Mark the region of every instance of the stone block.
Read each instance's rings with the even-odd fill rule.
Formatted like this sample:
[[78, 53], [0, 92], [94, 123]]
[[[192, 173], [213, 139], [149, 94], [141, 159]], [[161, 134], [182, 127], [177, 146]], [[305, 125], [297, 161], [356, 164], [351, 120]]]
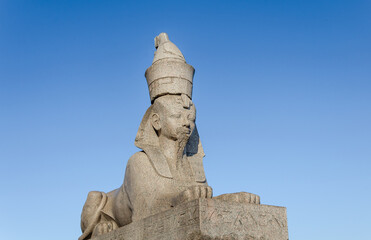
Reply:
[[127, 225], [109, 233], [94, 238], [91, 240], [288, 240], [288, 230], [287, 223], [286, 208], [266, 205], [234, 203], [211, 199], [198, 199], [180, 205], [174, 208]]

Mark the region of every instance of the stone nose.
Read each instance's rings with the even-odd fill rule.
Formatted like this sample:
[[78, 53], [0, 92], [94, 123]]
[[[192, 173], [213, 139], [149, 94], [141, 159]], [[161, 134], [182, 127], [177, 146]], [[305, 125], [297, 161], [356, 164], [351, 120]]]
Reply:
[[185, 127], [189, 128], [190, 126], [190, 121], [186, 118], [188, 117], [183, 117], [182, 120], [182, 125]]

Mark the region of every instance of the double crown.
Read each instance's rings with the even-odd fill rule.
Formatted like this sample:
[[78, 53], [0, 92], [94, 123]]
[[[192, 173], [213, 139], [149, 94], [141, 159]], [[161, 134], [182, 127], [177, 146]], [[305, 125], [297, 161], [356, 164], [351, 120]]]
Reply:
[[191, 65], [187, 64], [183, 55], [179, 49], [169, 39], [168, 35], [165, 33], [160, 33], [155, 39], [155, 44], [156, 50], [152, 64], [146, 71], [145, 75], [149, 89], [150, 97], [152, 103], [158, 97], [169, 94], [185, 94], [192, 100], [192, 94], [193, 78], [195, 70]]

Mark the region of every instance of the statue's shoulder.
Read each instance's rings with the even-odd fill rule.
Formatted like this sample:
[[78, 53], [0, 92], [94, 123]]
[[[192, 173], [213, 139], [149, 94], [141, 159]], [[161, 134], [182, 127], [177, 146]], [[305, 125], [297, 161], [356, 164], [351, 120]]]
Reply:
[[152, 168], [152, 166], [148, 157], [146, 153], [142, 151], [138, 152], [137, 152], [130, 157], [127, 164], [127, 169], [129, 169], [133, 170], [137, 172], [141, 172], [146, 169], [148, 168]]
[[147, 155], [144, 151], [141, 151], [137, 152], [130, 157], [129, 162], [130, 160], [133, 161], [141, 161], [145, 160], [148, 161], [149, 159]]
[[127, 166], [127, 171], [134, 172], [137, 174], [146, 175], [158, 175], [163, 177], [172, 178], [172, 176], [164, 155], [156, 148], [148, 148], [145, 152], [141, 151], [134, 154], [129, 160]]
[[148, 162], [149, 164], [149, 159], [147, 155], [144, 151], [139, 151], [141, 152], [137, 152], [130, 157], [128, 161], [128, 165], [135, 164], [141, 164], [146, 163]]

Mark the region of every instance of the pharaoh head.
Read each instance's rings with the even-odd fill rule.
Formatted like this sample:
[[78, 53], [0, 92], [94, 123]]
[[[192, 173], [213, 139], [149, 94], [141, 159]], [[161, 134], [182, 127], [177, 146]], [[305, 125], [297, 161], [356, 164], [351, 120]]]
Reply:
[[[204, 155], [195, 124], [196, 112], [195, 107], [192, 101], [192, 87], [193, 83], [194, 69], [191, 65], [187, 64], [184, 57], [180, 51], [169, 39], [167, 33], [162, 33], [155, 38], [155, 46], [157, 50], [155, 53], [152, 65], [147, 69], [145, 74], [149, 90], [151, 104], [144, 116], [136, 136], [135, 145], [140, 148], [149, 155], [156, 155], [156, 159], [160, 157], [159, 146], [161, 137], [170, 139], [175, 141], [179, 144], [180, 154], [186, 154], [189, 159], [196, 159], [201, 162]], [[168, 174], [159, 170], [161, 175], [165, 176]], [[200, 176], [200, 181], [205, 177]], [[155, 159], [154, 162], [162, 162]]]
[[150, 117], [151, 119], [151, 123], [156, 132], [158, 136], [163, 136], [175, 140], [175, 141], [184, 139], [188, 140], [195, 127], [195, 121], [196, 113], [195, 108], [191, 100], [187, 96], [183, 95], [165, 95], [156, 99], [153, 105], [153, 111]]
[[153, 105], [153, 111], [151, 114], [150, 119], [152, 127], [155, 129], [156, 133], [159, 138], [165, 138], [170, 139], [177, 142], [178, 150], [178, 158], [182, 158], [183, 151], [195, 127], [195, 108], [191, 100], [185, 95], [165, 95], [156, 99]]
[[[156, 50], [152, 64], [146, 71], [145, 75], [147, 82], [152, 105], [148, 110], [143, 120], [137, 136], [136, 142], [138, 147], [138, 142], [145, 141], [143, 138], [144, 131], [148, 131], [153, 128], [156, 134], [154, 137], [165, 137], [186, 144], [195, 128], [195, 108], [192, 100], [192, 86], [194, 73], [194, 69], [191, 65], [187, 64], [184, 57], [180, 51], [169, 39], [167, 33], [162, 33], [155, 38], [155, 44]], [[155, 142], [152, 137], [152, 144]]]

